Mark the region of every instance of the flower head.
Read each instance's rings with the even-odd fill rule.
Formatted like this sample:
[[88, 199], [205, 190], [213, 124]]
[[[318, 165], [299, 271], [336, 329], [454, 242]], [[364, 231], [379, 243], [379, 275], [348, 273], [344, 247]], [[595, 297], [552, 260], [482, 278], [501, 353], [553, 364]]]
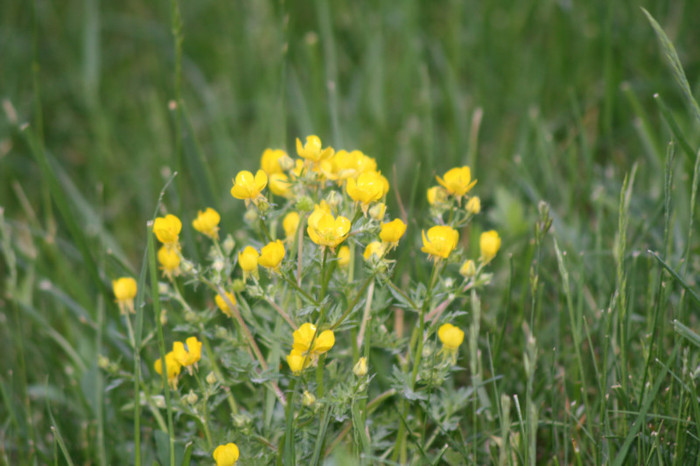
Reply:
[[456, 167], [449, 170], [444, 174], [442, 178], [436, 177], [439, 183], [446, 189], [448, 193], [460, 198], [466, 194], [476, 184], [476, 180], [471, 181], [471, 172], [469, 166], [465, 166], [461, 167]]
[[467, 259], [462, 265], [459, 270], [459, 272], [463, 277], [468, 278], [473, 277], [476, 273], [476, 269], [474, 261], [470, 259]]
[[293, 349], [287, 357], [288, 364], [293, 373], [298, 373], [309, 365], [317, 363], [318, 356], [327, 352], [334, 346], [335, 342], [334, 332], [331, 330], [326, 330], [317, 335], [316, 327], [310, 323], [305, 323], [296, 330], [293, 334]]
[[430, 205], [434, 205], [442, 203], [446, 201], [447, 197], [447, 191], [441, 186], [433, 186], [427, 190], [427, 198]]
[[300, 217], [298, 213], [293, 211], [285, 215], [282, 223], [285, 235], [287, 241], [292, 242], [297, 231], [300, 220]]
[[333, 180], [337, 180], [341, 182], [349, 178], [354, 178], [367, 171], [373, 171], [377, 169], [376, 161], [372, 158], [357, 150], [349, 152], [344, 150], [340, 150], [332, 157], [322, 163], [321, 168], [327, 178]]
[[214, 450], [213, 457], [216, 462], [216, 466], [234, 466], [237, 461], [239, 457], [239, 449], [235, 443], [229, 443], [220, 445]]
[[284, 150], [278, 149], [274, 149], [266, 148], [261, 157], [261, 168], [268, 176], [277, 173], [282, 173], [283, 170], [280, 164], [280, 159], [287, 156], [287, 154]]
[[481, 205], [480, 198], [477, 196], [472, 196], [468, 201], [466, 207], [467, 212], [473, 215], [480, 213], [481, 209]]
[[269, 176], [269, 185], [270, 191], [274, 194], [278, 196], [285, 197], [289, 197], [291, 194], [291, 185], [288, 180], [289, 180], [288, 176], [283, 173], [274, 173]]
[[481, 258], [482, 262], [487, 263], [491, 261], [496, 255], [501, 245], [501, 238], [495, 230], [491, 230], [481, 234], [480, 239], [480, 244]]
[[407, 226], [402, 220], [398, 218], [386, 223], [382, 223], [380, 233], [380, 238], [383, 242], [392, 244], [393, 245], [397, 244], [398, 242], [405, 233]]
[[251, 246], [248, 246], [238, 253], [238, 261], [240, 266], [243, 271], [244, 279], [250, 274], [257, 276], [257, 270], [259, 254], [257, 250]]
[[246, 200], [246, 206], [251, 200], [256, 203], [260, 196], [262, 191], [268, 183], [268, 175], [262, 170], [258, 170], [254, 176], [250, 171], [244, 170], [238, 173], [235, 178], [233, 187], [231, 189], [231, 194], [234, 198]]
[[383, 221], [386, 209], [386, 204], [382, 202], [376, 202], [369, 210], [369, 216], [373, 219], [379, 221]]
[[[169, 384], [173, 386], [174, 389], [177, 385], [177, 379], [180, 373], [181, 369], [181, 365], [177, 359], [176, 354], [172, 351], [166, 354], [165, 359], [166, 374]], [[163, 364], [162, 359], [158, 359], [154, 364], [154, 368], [156, 372], [161, 376], [163, 372]]]
[[296, 144], [297, 152], [299, 156], [316, 164], [323, 160], [333, 156], [334, 150], [330, 147], [323, 149], [321, 141], [319, 137], [314, 135], [311, 135], [306, 137], [306, 143], [302, 146], [301, 142], [297, 137]]
[[342, 267], [346, 267], [350, 262], [351, 257], [350, 254], [350, 250], [348, 246], [342, 246], [338, 251], [337, 256], [338, 262], [338, 266]]
[[456, 357], [459, 346], [461, 345], [464, 339], [464, 332], [457, 327], [449, 323], [445, 323], [438, 330], [438, 336], [443, 345], [443, 351], [452, 357], [453, 363], [456, 362]]
[[342, 216], [333, 217], [327, 204], [323, 202], [319, 205], [315, 206], [314, 210], [309, 217], [307, 231], [312, 241], [321, 246], [336, 247], [346, 239], [349, 233], [351, 226], [350, 220]]
[[257, 261], [258, 264], [264, 267], [277, 270], [281, 262], [285, 255], [285, 250], [283, 242], [280, 239], [269, 243], [261, 249], [261, 253]]
[[[218, 293], [215, 297], [215, 302], [218, 308], [225, 314], [230, 317], [232, 317], [232, 310], [229, 306], [225, 299], [220, 295]], [[226, 292], [224, 293], [232, 305], [236, 306], [236, 301], [235, 297], [232, 293]]]
[[183, 366], [190, 366], [196, 364], [201, 358], [201, 352], [202, 342], [198, 341], [196, 337], [193, 336], [186, 339], [187, 349], [182, 342], [176, 340], [173, 344], [173, 351], [175, 359]]
[[160, 267], [164, 275], [170, 278], [179, 274], [180, 270], [179, 266], [181, 261], [180, 255], [177, 250], [171, 249], [166, 246], [162, 246], [159, 250], [157, 256]]
[[380, 259], [385, 254], [386, 250], [386, 244], [378, 241], [374, 241], [369, 243], [365, 249], [363, 256], [366, 261], [370, 261], [372, 259], [376, 260]]
[[137, 293], [137, 283], [132, 277], [122, 277], [112, 282], [114, 294], [119, 307], [121, 314], [135, 313], [133, 301]]
[[366, 375], [368, 371], [367, 362], [366, 358], [364, 357], [360, 357], [355, 365], [354, 364], [353, 371], [354, 375], [358, 377], [362, 377]]
[[383, 197], [389, 190], [389, 184], [386, 178], [377, 171], [369, 171], [361, 174], [356, 178], [348, 178], [346, 185], [346, 190], [351, 200], [362, 203], [363, 211], [366, 212], [368, 205], [372, 202], [377, 201]]
[[427, 237], [425, 231], [422, 232], [423, 246], [421, 250], [436, 259], [441, 258], [446, 259], [457, 245], [459, 238], [459, 233], [454, 229], [448, 226], [434, 226], [427, 231]]
[[219, 228], [220, 216], [216, 210], [208, 207], [203, 211], [198, 211], [198, 216], [192, 223], [195, 230], [213, 239], [218, 238], [218, 232]]
[[153, 227], [153, 232], [161, 243], [170, 248], [175, 248], [178, 246], [179, 236], [182, 226], [180, 219], [176, 215], [169, 214], [164, 217], [157, 217], [154, 222]]

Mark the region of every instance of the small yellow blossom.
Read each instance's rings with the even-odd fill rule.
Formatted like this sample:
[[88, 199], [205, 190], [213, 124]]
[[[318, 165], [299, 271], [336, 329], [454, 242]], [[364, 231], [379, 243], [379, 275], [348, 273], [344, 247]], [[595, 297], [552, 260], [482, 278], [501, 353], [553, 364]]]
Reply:
[[371, 218], [378, 221], [383, 221], [386, 209], [386, 204], [382, 202], [378, 202], [373, 205], [369, 210], [369, 214]]
[[292, 350], [286, 357], [287, 362], [290, 369], [294, 374], [299, 374], [303, 370], [304, 366], [305, 357], [302, 353], [298, 351]]
[[169, 248], [175, 248], [178, 246], [179, 236], [182, 226], [180, 219], [176, 215], [169, 214], [164, 217], [157, 217], [153, 225], [153, 231], [159, 241]]
[[446, 202], [447, 196], [447, 191], [443, 187], [439, 186], [433, 186], [427, 190], [427, 198], [430, 205], [434, 205]]
[[283, 242], [280, 239], [269, 243], [261, 249], [261, 253], [257, 261], [258, 264], [264, 267], [277, 270], [281, 262], [285, 255], [285, 250]]
[[468, 201], [466, 207], [467, 212], [473, 215], [480, 213], [481, 209], [480, 197], [476, 196], [472, 196]]
[[256, 202], [261, 195], [262, 190], [264, 189], [268, 182], [268, 175], [262, 170], [258, 170], [254, 176], [250, 171], [244, 170], [238, 173], [235, 178], [233, 187], [231, 189], [231, 194], [234, 198], [246, 200], [246, 206], [250, 200], [251, 201]]
[[376, 162], [373, 158], [369, 157], [357, 150], [349, 152], [344, 150], [340, 150], [331, 158], [323, 162], [321, 166], [321, 170], [328, 179], [335, 180], [341, 182], [349, 178], [353, 178], [358, 176], [362, 173], [369, 171], [375, 171], [377, 167]]
[[338, 266], [342, 267], [346, 267], [350, 262], [350, 250], [348, 246], [342, 246], [338, 251], [337, 256], [338, 262]]
[[326, 330], [317, 335], [316, 328], [312, 323], [305, 323], [296, 330], [293, 334], [293, 349], [287, 357], [288, 364], [293, 373], [297, 374], [305, 368], [317, 363], [319, 355], [326, 353], [334, 346], [335, 342], [334, 332], [331, 330]]
[[[174, 389], [177, 385], [177, 379], [180, 373], [181, 369], [181, 365], [177, 359], [175, 353], [171, 351], [172, 352], [167, 353], [165, 357], [166, 375], [169, 383]], [[156, 372], [161, 376], [163, 372], [163, 366], [162, 359], [159, 358], [154, 364], [154, 368]]]
[[368, 371], [368, 369], [367, 362], [365, 357], [360, 357], [356, 364], [354, 365], [353, 370], [354, 375], [358, 377], [362, 377], [366, 375]]
[[291, 184], [289, 183], [289, 179], [287, 175], [283, 173], [274, 173], [269, 176], [269, 185], [270, 191], [274, 194], [278, 196], [285, 197], [289, 197], [291, 194]]
[[447, 354], [451, 356], [453, 363], [456, 362], [457, 351], [464, 339], [464, 332], [457, 327], [449, 323], [445, 323], [438, 330], [438, 336], [443, 345], [443, 351]]
[[293, 241], [299, 225], [300, 221], [300, 217], [298, 213], [293, 211], [285, 215], [282, 223], [285, 234], [286, 240], [290, 242]]
[[395, 245], [401, 238], [405, 233], [407, 226], [402, 220], [398, 218], [386, 223], [382, 223], [380, 233], [380, 238], [383, 242]]
[[330, 147], [323, 149], [321, 141], [319, 137], [314, 135], [311, 135], [306, 137], [306, 142], [303, 146], [298, 137], [296, 140], [296, 144], [297, 152], [299, 156], [316, 164], [325, 159], [327, 159], [334, 154], [334, 150]]
[[240, 266], [243, 271], [244, 279], [251, 274], [257, 277], [257, 271], [259, 254], [257, 250], [251, 246], [248, 246], [238, 253], [238, 261]]
[[346, 190], [349, 196], [353, 201], [360, 202], [365, 213], [370, 203], [377, 201], [383, 197], [389, 191], [389, 184], [386, 178], [377, 171], [369, 171], [361, 174], [356, 178], [348, 178], [346, 185]]
[[160, 267], [164, 275], [170, 278], [179, 274], [181, 268], [179, 268], [181, 260], [179, 253], [175, 249], [170, 249], [166, 246], [162, 246], [159, 250], [157, 256]]
[[292, 179], [295, 179], [301, 177], [304, 171], [304, 163], [302, 159], [296, 159], [294, 162], [294, 166], [291, 170], [290, 172]]
[[128, 313], [135, 313], [134, 304], [134, 299], [137, 293], [137, 283], [132, 277], [122, 277], [112, 282], [114, 295], [120, 309], [120, 313], [125, 315]]
[[213, 453], [213, 457], [216, 462], [216, 466], [234, 466], [239, 458], [239, 449], [235, 443], [229, 443], [217, 446]]
[[482, 262], [487, 263], [491, 261], [496, 255], [500, 248], [501, 244], [501, 238], [495, 230], [491, 230], [481, 234], [480, 239], [480, 246], [481, 256], [480, 258]]
[[[218, 308], [225, 314], [230, 317], [232, 317], [232, 310], [229, 306], [225, 299], [220, 295], [218, 293], [215, 297], [215, 302]], [[236, 306], [236, 301], [235, 297], [232, 293], [226, 292], [224, 293], [232, 305]]]
[[198, 216], [192, 223], [195, 230], [213, 239], [217, 239], [218, 235], [220, 216], [216, 210], [208, 207], [203, 211], [198, 211]]
[[466, 194], [476, 184], [476, 180], [471, 181], [471, 172], [469, 166], [465, 166], [461, 167], [456, 167], [449, 170], [444, 174], [442, 178], [436, 177], [439, 183], [446, 189], [448, 193], [460, 198]]
[[459, 270], [459, 273], [466, 278], [470, 278], [476, 274], [476, 269], [474, 261], [470, 259], [467, 259], [462, 265]]
[[434, 226], [427, 231], [427, 237], [425, 231], [422, 232], [423, 246], [421, 250], [436, 259], [441, 258], [446, 259], [457, 245], [459, 238], [459, 233], [454, 229], [448, 226]]
[[372, 258], [376, 259], [380, 259], [386, 251], [386, 244], [378, 241], [373, 241], [367, 245], [363, 254], [364, 260], [368, 261]]
[[334, 217], [330, 212], [330, 208], [324, 201], [320, 205], [316, 205], [313, 212], [309, 217], [307, 231], [312, 241], [321, 246], [336, 247], [346, 239], [349, 233], [351, 226], [350, 220], [342, 216]]
[[274, 149], [266, 148], [261, 157], [261, 169], [269, 176], [276, 173], [282, 173], [283, 170], [280, 164], [280, 159], [287, 156], [287, 154], [284, 150], [278, 149]]
[[187, 349], [183, 343], [184, 342], [176, 341], [173, 344], [173, 351], [175, 359], [183, 366], [190, 366], [196, 364], [201, 358], [201, 351], [202, 343], [194, 336], [193, 336], [186, 339]]

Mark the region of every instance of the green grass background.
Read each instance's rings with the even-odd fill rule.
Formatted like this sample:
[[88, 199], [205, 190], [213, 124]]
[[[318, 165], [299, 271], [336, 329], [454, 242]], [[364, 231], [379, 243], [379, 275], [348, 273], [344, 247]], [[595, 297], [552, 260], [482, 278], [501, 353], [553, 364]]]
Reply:
[[[359, 149], [376, 158], [408, 212], [410, 239], [404, 243], [398, 270], [410, 268], [419, 252], [417, 235], [426, 224], [425, 189], [435, 183], [434, 174], [468, 163], [479, 180], [476, 191], [485, 206], [481, 228], [497, 228], [505, 245], [493, 267], [497, 274], [484, 299], [481, 347], [493, 360], [492, 396], [524, 394], [522, 322], [532, 322], [540, 356], [533, 394], [540, 411], [536, 442], [539, 462], [612, 462], [631, 431], [629, 462], [694, 464], [700, 447], [700, 416], [693, 377], [699, 349], [693, 344], [699, 306], [647, 250], [657, 251], [696, 294], [700, 244], [691, 221], [699, 215], [690, 200], [699, 129], [640, 6], [657, 19], [675, 45], [696, 97], [700, 86], [700, 3], [693, 1], [335, 1], [180, 1], [182, 50], [180, 61], [173, 41], [173, 11], [171, 2], [36, 1], [0, 3], [0, 205], [4, 211], [0, 336], [5, 350], [0, 362], [0, 458], [10, 464], [52, 462], [58, 455], [56, 427], [76, 463], [128, 463], [133, 446], [131, 413], [120, 410], [132, 393], [122, 387], [100, 397], [105, 381], [95, 365], [98, 352], [129, 361], [108, 280], [127, 273], [138, 274], [146, 241], [145, 221], [152, 216], [161, 189], [173, 170], [180, 173], [165, 195], [167, 207], [187, 218], [208, 204], [219, 208], [227, 232], [240, 227], [243, 207], [228, 194], [232, 176], [240, 169], [256, 169], [264, 147], [293, 148], [294, 138], [314, 133], [336, 148]], [[536, 301], [531, 300], [529, 278], [535, 251], [532, 232], [540, 199], [549, 202], [571, 287], [566, 288], [551, 239], [545, 239], [538, 263], [541, 284]], [[627, 208], [625, 235], [620, 235], [620, 191], [633, 166], [637, 166]], [[484, 444], [497, 423], [469, 433], [468, 441]], [[185, 251], [197, 255], [191, 234], [185, 233]], [[169, 106], [181, 94], [182, 119]], [[572, 333], [582, 336], [578, 361]], [[465, 241], [476, 246], [476, 227]], [[674, 318], [692, 330], [673, 326]], [[578, 409], [586, 398], [588, 413]]]

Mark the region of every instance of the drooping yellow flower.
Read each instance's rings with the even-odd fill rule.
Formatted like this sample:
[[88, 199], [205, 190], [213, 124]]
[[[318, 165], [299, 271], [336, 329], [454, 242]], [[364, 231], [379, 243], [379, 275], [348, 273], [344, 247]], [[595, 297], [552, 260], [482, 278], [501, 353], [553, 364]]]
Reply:
[[269, 176], [269, 185], [270, 191], [274, 194], [278, 196], [285, 197], [289, 197], [291, 194], [291, 185], [289, 179], [287, 175], [283, 173], [275, 173]]
[[468, 201], [466, 207], [467, 212], [473, 215], [480, 213], [481, 209], [480, 197], [476, 196], [472, 196]]
[[427, 198], [430, 205], [434, 205], [442, 203], [446, 201], [447, 197], [447, 191], [443, 187], [439, 186], [433, 186], [427, 190]]
[[320, 205], [316, 205], [313, 212], [309, 217], [307, 231], [312, 241], [319, 245], [335, 248], [347, 238], [351, 227], [350, 221], [343, 216], [333, 217], [330, 211], [330, 207], [323, 201]]
[[176, 215], [169, 214], [164, 217], [157, 217], [153, 225], [153, 231], [159, 241], [169, 248], [178, 248], [179, 236], [182, 226], [180, 219]]
[[257, 261], [258, 264], [264, 267], [277, 270], [281, 262], [285, 255], [285, 250], [283, 242], [280, 239], [269, 243], [261, 249], [261, 253]]
[[231, 189], [231, 194], [234, 198], [246, 200], [246, 205], [251, 201], [256, 202], [261, 195], [262, 190], [264, 189], [268, 182], [268, 177], [263, 170], [258, 170], [254, 176], [250, 171], [244, 170], [238, 173], [235, 178], [233, 187]]
[[208, 207], [203, 211], [198, 211], [198, 216], [192, 223], [195, 230], [213, 239], [217, 239], [218, 235], [220, 216], [216, 210]]
[[397, 218], [389, 222], [381, 224], [380, 238], [383, 242], [395, 245], [401, 238], [405, 233], [407, 226], [402, 220]]
[[480, 259], [485, 263], [490, 262], [496, 255], [500, 248], [501, 244], [501, 238], [495, 230], [491, 230], [481, 234], [480, 239], [480, 247], [481, 255]]
[[369, 171], [361, 174], [356, 178], [349, 178], [346, 183], [346, 191], [351, 199], [362, 204], [363, 211], [366, 212], [368, 205], [372, 202], [377, 201], [383, 197], [389, 190], [389, 184], [386, 178], [377, 171]]
[[[167, 353], [165, 357], [166, 375], [169, 383], [174, 389], [177, 385], [177, 379], [180, 373], [181, 369], [181, 365], [178, 361], [173, 351]], [[161, 358], [155, 361], [154, 366], [155, 371], [161, 376], [163, 372], [163, 363]]]
[[282, 223], [285, 235], [287, 241], [292, 242], [296, 234], [300, 220], [300, 217], [298, 213], [293, 211], [285, 215]]
[[[232, 310], [224, 298], [218, 294], [215, 297], [215, 302], [218, 308], [225, 314], [230, 317], [233, 315]], [[236, 301], [235, 297], [232, 293], [226, 292], [224, 293], [232, 305], [236, 306]]]
[[338, 266], [345, 268], [350, 262], [351, 257], [350, 256], [350, 250], [348, 246], [342, 246], [338, 251], [337, 256], [338, 262]]
[[216, 462], [216, 466], [234, 466], [239, 458], [239, 449], [235, 443], [229, 443], [217, 446], [213, 453], [213, 458]]
[[305, 323], [296, 330], [293, 334], [293, 349], [287, 357], [287, 361], [290, 368], [294, 373], [298, 373], [305, 368], [317, 363], [319, 355], [326, 353], [334, 346], [335, 342], [334, 332], [331, 330], [326, 330], [317, 335], [316, 327], [310, 323]]
[[158, 261], [165, 276], [171, 278], [178, 275], [180, 271], [179, 265], [180, 266], [181, 259], [178, 250], [170, 249], [166, 246], [162, 246], [159, 250], [157, 255]]
[[258, 271], [257, 272], [259, 254], [257, 250], [251, 246], [248, 246], [238, 253], [238, 261], [240, 266], [243, 271], [244, 279], [251, 274], [257, 277]]
[[302, 158], [317, 164], [322, 160], [326, 159], [332, 156], [334, 152], [333, 148], [329, 147], [323, 150], [321, 141], [319, 137], [315, 135], [306, 136], [306, 142], [303, 146], [298, 137], [296, 140], [296, 146], [298, 155]]
[[364, 260], [368, 261], [372, 258], [376, 260], [382, 257], [386, 251], [386, 244], [382, 242], [377, 241], [373, 241], [367, 245], [363, 254]]
[[464, 332], [457, 327], [449, 323], [445, 323], [438, 330], [438, 336], [443, 345], [443, 351], [451, 357], [453, 362], [456, 362], [457, 351], [464, 339]]
[[202, 343], [194, 336], [186, 338], [187, 349], [183, 343], [184, 342], [176, 341], [173, 344], [173, 354], [177, 361], [183, 366], [190, 366], [196, 364], [201, 358], [201, 351]]
[[115, 294], [116, 301], [120, 309], [120, 313], [124, 315], [128, 313], [135, 313], [134, 304], [134, 299], [137, 293], [137, 283], [132, 277], [122, 277], [112, 282], [114, 296]]
[[280, 159], [288, 155], [284, 150], [278, 149], [274, 149], [266, 148], [261, 157], [261, 169], [269, 176], [276, 173], [282, 173], [283, 170], [280, 164]]
[[354, 375], [358, 377], [362, 377], [366, 375], [368, 371], [367, 362], [365, 357], [360, 357], [355, 365], [354, 364], [353, 371]]
[[464, 166], [462, 167], [456, 167], [449, 170], [442, 177], [436, 177], [439, 183], [446, 189], [448, 193], [460, 198], [466, 194], [476, 184], [477, 180], [471, 180], [471, 172], [469, 166]]
[[423, 246], [421, 250], [436, 259], [441, 258], [446, 259], [457, 245], [459, 238], [459, 233], [454, 229], [448, 226], [434, 226], [427, 231], [427, 237], [425, 231], [422, 232]]

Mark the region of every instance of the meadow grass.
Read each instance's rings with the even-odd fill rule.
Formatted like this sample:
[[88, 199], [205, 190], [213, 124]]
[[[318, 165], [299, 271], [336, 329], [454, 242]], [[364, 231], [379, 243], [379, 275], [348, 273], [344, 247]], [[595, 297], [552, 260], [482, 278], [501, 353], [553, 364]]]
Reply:
[[[135, 320], [135, 340], [154, 339], [147, 356], [131, 350], [110, 289], [110, 280], [123, 274], [140, 278], [138, 303], [159, 303], [152, 238], [146, 225], [163, 202], [184, 218], [209, 204], [222, 213], [222, 231], [237, 232], [245, 209], [228, 194], [233, 174], [242, 169], [256, 169], [264, 147], [285, 147], [293, 154], [295, 138], [315, 133], [335, 147], [357, 148], [374, 157], [393, 186], [388, 205], [408, 218], [408, 237], [398, 251], [395, 275], [429, 276], [417, 259], [427, 203], [425, 192], [446, 169], [468, 163], [477, 177], [486, 219], [462, 234], [467, 247], [476, 250], [481, 229], [497, 228], [503, 239], [492, 283], [481, 295], [480, 320], [474, 321], [475, 303], [457, 321], [475, 334], [451, 383], [476, 392], [460, 412], [458, 429], [434, 434], [410, 432], [415, 463], [454, 464], [695, 464], [700, 454], [700, 408], [696, 388], [700, 341], [697, 312], [700, 308], [697, 188], [700, 170], [698, 94], [700, 70], [699, 2], [474, 1], [280, 2], [35, 2], [0, 4], [0, 99], [0, 257], [3, 356], [0, 360], [0, 461], [6, 464], [130, 464], [139, 449], [145, 465], [184, 455], [205, 463], [212, 453], [175, 448], [172, 415], [134, 402], [141, 370], [163, 351], [163, 332], [150, 307]], [[203, 257], [193, 232], [185, 227], [181, 241], [189, 258]], [[103, 354], [137, 379], [106, 374], [98, 365]], [[327, 461], [353, 465], [352, 449], [346, 445]], [[319, 420], [322, 430], [343, 428], [328, 415]], [[316, 442], [312, 459], [322, 461], [324, 442]], [[375, 372], [391, 374], [389, 360]], [[401, 413], [389, 412], [397, 427]], [[246, 386], [235, 397], [251, 393]]]

